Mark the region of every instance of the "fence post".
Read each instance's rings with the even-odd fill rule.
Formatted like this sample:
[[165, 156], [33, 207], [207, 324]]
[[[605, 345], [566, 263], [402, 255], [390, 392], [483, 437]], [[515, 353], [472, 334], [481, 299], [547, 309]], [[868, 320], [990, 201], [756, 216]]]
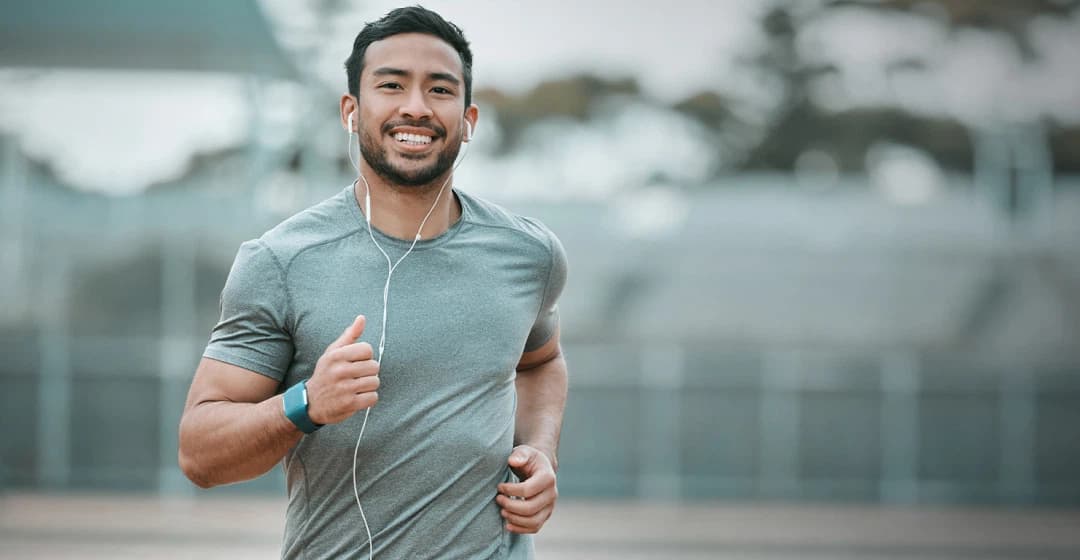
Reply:
[[1035, 484], [1034, 445], [1036, 414], [1037, 414], [1033, 376], [1029, 368], [1021, 368], [1016, 371], [1002, 371], [1000, 379], [999, 417], [1001, 427], [998, 496], [1005, 502], [1029, 503], [1033, 501]]
[[914, 503], [918, 501], [919, 487], [918, 479], [919, 449], [919, 420], [918, 399], [920, 366], [918, 356], [913, 350], [888, 352], [882, 357], [880, 369], [882, 398], [881, 425], [881, 477], [878, 485], [881, 503]]
[[71, 356], [69, 295], [70, 289], [70, 268], [69, 255], [54, 246], [45, 267], [40, 311], [41, 315], [39, 336], [40, 376], [38, 399], [38, 476], [40, 484], [46, 488], [65, 488], [69, 483], [71, 469], [70, 444], [71, 414]]
[[193, 372], [191, 368], [194, 358], [192, 335], [195, 329], [196, 289], [196, 248], [193, 241], [178, 234], [173, 238], [166, 238], [162, 244], [161, 267], [161, 339], [159, 343], [159, 440], [158, 483], [161, 494], [194, 493], [194, 488], [181, 473], [177, 461], [178, 439], [178, 425], [182, 412], [188, 383]]
[[801, 355], [796, 351], [772, 351], [765, 355], [759, 413], [760, 453], [760, 473], [759, 488], [763, 497], [798, 498], [801, 491], [800, 477], [801, 451], [799, 426], [801, 417], [800, 392], [802, 384]]
[[681, 427], [680, 400], [684, 383], [685, 359], [683, 349], [674, 343], [642, 351], [640, 358], [640, 411], [638, 424], [641, 437], [638, 449], [638, 496], [642, 498], [661, 499], [678, 499], [682, 494], [681, 443]]

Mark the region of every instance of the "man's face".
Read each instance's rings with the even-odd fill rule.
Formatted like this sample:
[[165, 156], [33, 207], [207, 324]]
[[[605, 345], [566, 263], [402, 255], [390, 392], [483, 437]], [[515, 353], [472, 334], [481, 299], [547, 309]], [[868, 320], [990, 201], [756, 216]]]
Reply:
[[460, 151], [464, 126], [464, 88], [462, 64], [458, 53], [447, 43], [431, 35], [416, 33], [393, 35], [373, 43], [366, 50], [363, 70], [360, 77], [359, 113], [360, 151], [365, 161], [383, 179], [402, 186], [425, 186], [445, 177]]

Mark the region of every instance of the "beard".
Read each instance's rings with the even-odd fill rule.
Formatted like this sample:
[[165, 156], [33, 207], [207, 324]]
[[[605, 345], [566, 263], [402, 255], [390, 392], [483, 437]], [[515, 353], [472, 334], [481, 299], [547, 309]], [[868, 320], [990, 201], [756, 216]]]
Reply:
[[[443, 150], [438, 153], [435, 161], [425, 166], [411, 169], [403, 169], [390, 163], [388, 151], [377, 138], [376, 139], [365, 129], [360, 136], [359, 146], [361, 155], [376, 174], [389, 183], [409, 187], [422, 187], [430, 184], [449, 170], [455, 161], [461, 147], [461, 142], [447, 142]], [[397, 122], [385, 124], [381, 131], [384, 135], [397, 126], [412, 126], [426, 128], [433, 132], [433, 141], [446, 137], [446, 131], [441, 127], [424, 123]], [[422, 159], [430, 156], [426, 154], [416, 156], [401, 154], [406, 159]]]

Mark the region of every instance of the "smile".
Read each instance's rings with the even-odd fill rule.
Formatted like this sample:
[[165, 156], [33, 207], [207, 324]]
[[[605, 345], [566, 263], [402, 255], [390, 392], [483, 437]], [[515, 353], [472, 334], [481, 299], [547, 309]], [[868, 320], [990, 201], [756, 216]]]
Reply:
[[432, 137], [420, 134], [399, 132], [394, 134], [393, 137], [395, 141], [411, 145], [424, 145], [432, 143]]

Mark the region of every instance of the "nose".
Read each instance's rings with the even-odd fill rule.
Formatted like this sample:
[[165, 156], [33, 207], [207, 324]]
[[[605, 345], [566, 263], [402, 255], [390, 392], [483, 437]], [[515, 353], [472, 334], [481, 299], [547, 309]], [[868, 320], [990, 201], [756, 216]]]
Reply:
[[433, 113], [431, 109], [428, 105], [421, 89], [415, 87], [407, 96], [403, 104], [399, 109], [399, 113], [402, 117], [417, 120], [422, 120], [430, 118]]

